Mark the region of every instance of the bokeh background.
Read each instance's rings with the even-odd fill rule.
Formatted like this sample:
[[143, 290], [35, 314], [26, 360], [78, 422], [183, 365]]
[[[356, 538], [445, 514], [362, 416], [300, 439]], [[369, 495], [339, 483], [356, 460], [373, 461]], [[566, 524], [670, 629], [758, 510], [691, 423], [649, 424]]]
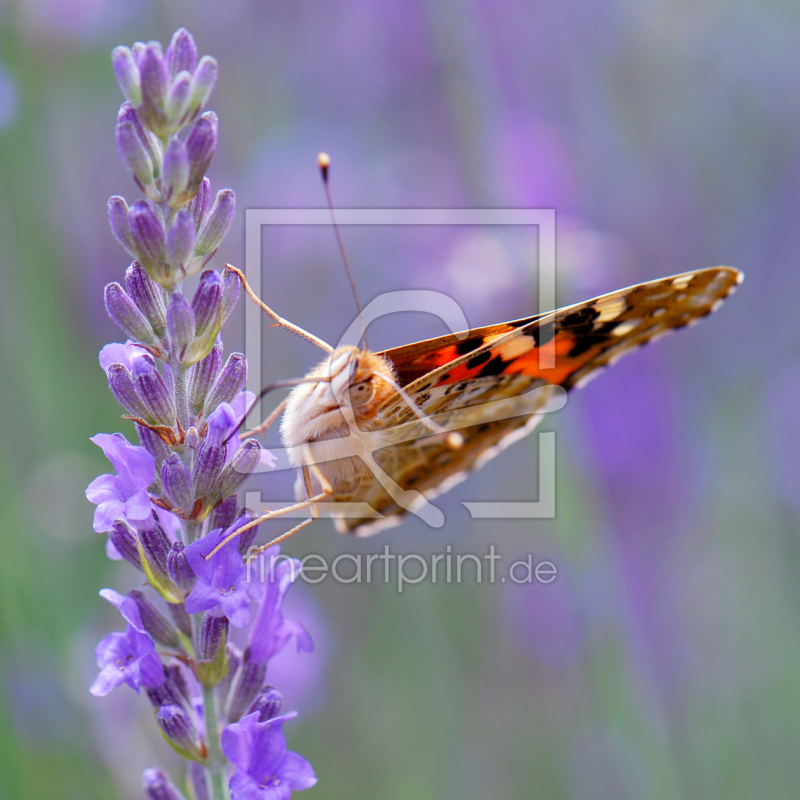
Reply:
[[[299, 586], [291, 592], [291, 614], [305, 622], [319, 644], [313, 656], [284, 656], [270, 676], [301, 715], [287, 730], [290, 746], [312, 760], [320, 780], [308, 798], [524, 798], [606, 800], [795, 797], [800, 780], [800, 268], [800, 6], [774, 0], [649, 0], [326, 2], [99, 0], [5, 0], [0, 10], [0, 769], [1, 800], [136, 799], [143, 767], [175, 763], [155, 734], [146, 701], [123, 689], [104, 699], [89, 698], [94, 643], [118, 621], [96, 593], [104, 585], [124, 590], [131, 577], [106, 559], [82, 490], [107, 464], [87, 437], [99, 431], [126, 430], [96, 359], [101, 345], [121, 337], [102, 312], [102, 286], [120, 278], [128, 262], [107, 228], [105, 204], [109, 194], [139, 195], [116, 156], [112, 129], [120, 99], [108, 61], [113, 45], [168, 36], [183, 24], [222, 66], [210, 107], [221, 115], [221, 142], [210, 173], [214, 186], [235, 189], [239, 208], [324, 205], [314, 155], [323, 148], [333, 154], [333, 193], [340, 207], [544, 207], [558, 210], [559, 305], [674, 272], [718, 264], [734, 264], [748, 275], [738, 294], [704, 324], [635, 354], [571, 399], [543, 428], [557, 431], [557, 518], [553, 521], [470, 521], [463, 499], [536, 499], [536, 437], [516, 445], [441, 501], [448, 523], [436, 531], [414, 520], [374, 539], [352, 543], [321, 520], [286, 547], [293, 554], [391, 551], [485, 553], [492, 543], [507, 561], [530, 553], [557, 563], [560, 576], [548, 586], [418, 584], [399, 594], [392, 584]], [[535, 232], [498, 229], [345, 229], [345, 240], [362, 297], [400, 288], [435, 288], [457, 298], [473, 326], [523, 316], [536, 309]], [[353, 305], [330, 228], [264, 231], [264, 298], [285, 316], [334, 342], [352, 320]], [[311, 346], [265, 325], [263, 371], [268, 379], [298, 376], [320, 359]], [[411, 315], [375, 325], [370, 344], [377, 349], [444, 332], [435, 318]], [[244, 262], [242, 214], [214, 264]], [[288, 495], [292, 476], [274, 474], [253, 485], [270, 497]], [[227, 345], [242, 347], [242, 308], [227, 326]]]

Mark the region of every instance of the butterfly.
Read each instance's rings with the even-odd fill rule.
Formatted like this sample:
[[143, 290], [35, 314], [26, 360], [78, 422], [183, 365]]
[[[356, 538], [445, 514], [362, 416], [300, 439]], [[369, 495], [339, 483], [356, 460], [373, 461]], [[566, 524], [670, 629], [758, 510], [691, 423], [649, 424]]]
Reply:
[[[396, 523], [460, 481], [533, 429], [547, 411], [563, 403], [565, 393], [581, 387], [625, 355], [669, 333], [695, 324], [718, 308], [743, 280], [743, 273], [727, 266], [689, 272], [640, 284], [544, 314], [417, 342], [380, 352], [352, 347], [333, 348], [282, 319], [256, 299], [278, 322], [324, 347], [329, 355], [296, 386], [271, 417], [283, 411], [280, 431], [292, 464], [301, 469], [297, 503], [286, 509], [310, 508], [311, 516], [276, 540], [281, 540], [313, 521], [322, 507], [332, 515], [340, 532], [364, 537]], [[284, 509], [261, 517], [278, 516]]]

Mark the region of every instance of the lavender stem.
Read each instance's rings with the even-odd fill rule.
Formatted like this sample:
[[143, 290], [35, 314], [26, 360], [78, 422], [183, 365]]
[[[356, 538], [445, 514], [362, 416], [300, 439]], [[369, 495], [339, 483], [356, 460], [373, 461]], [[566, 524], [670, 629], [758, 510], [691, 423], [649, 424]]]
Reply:
[[203, 706], [208, 754], [206, 768], [212, 793], [213, 800], [230, 800], [225, 785], [225, 764], [220, 745], [218, 726], [217, 701], [214, 687], [203, 687]]

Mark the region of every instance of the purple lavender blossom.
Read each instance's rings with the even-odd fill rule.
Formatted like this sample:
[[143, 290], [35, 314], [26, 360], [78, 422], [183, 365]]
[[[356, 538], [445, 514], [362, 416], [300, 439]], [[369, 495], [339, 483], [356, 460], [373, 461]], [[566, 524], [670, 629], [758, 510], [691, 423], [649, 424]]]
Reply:
[[143, 685], [146, 688], [159, 686], [164, 680], [164, 670], [152, 639], [129, 623], [125, 632], [114, 632], [105, 637], [98, 645], [95, 651], [96, 660], [101, 671], [89, 691], [96, 696], [104, 696], [125, 682], [138, 693]]
[[155, 462], [151, 454], [143, 447], [131, 445], [121, 433], [111, 434], [98, 434], [90, 439], [101, 448], [114, 467], [117, 474], [104, 474], [95, 479], [86, 489], [87, 500], [97, 505], [93, 527], [96, 532], [107, 532], [116, 519], [122, 517], [135, 526], [148, 522], [153, 514], [147, 490], [155, 478]]
[[286, 740], [281, 726], [296, 715], [295, 711], [263, 722], [259, 721], [259, 713], [255, 712], [228, 726], [223, 732], [221, 742], [223, 753], [238, 768], [229, 784], [234, 800], [288, 800], [292, 792], [306, 789], [315, 785], [317, 781], [313, 768], [307, 760], [295, 752], [287, 750]]
[[263, 591], [256, 581], [249, 580], [250, 573], [243, 564], [234, 539], [209, 559], [205, 558], [225, 537], [229, 531], [216, 530], [209, 533], [202, 539], [195, 542], [186, 549], [187, 558], [198, 579], [196, 584], [186, 599], [186, 611], [191, 614], [218, 609], [228, 618], [233, 626], [239, 628], [246, 627], [250, 621], [250, 600], [263, 597]]

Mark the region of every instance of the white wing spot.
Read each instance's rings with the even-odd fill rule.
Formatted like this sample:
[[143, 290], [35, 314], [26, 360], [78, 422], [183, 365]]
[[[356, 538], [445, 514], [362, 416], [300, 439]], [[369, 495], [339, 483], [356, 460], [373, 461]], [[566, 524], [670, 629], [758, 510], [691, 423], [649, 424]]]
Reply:
[[691, 282], [694, 276], [690, 274], [676, 277], [672, 282], [672, 285], [675, 289], [682, 290], [687, 288]]
[[635, 329], [640, 325], [641, 320], [635, 319], [623, 322], [617, 325], [611, 332], [613, 336], [623, 336], [629, 333]]
[[717, 311], [723, 303], [725, 301], [721, 298], [719, 299], [718, 299], [711, 305], [710, 310], [712, 313]]
[[510, 361], [532, 350], [535, 346], [535, 341], [533, 337], [529, 335], [518, 335], [495, 347], [497, 354], [501, 356], [504, 361]]
[[616, 319], [626, 309], [627, 305], [626, 301], [624, 297], [620, 297], [612, 300], [601, 301], [596, 304], [595, 309], [598, 313], [598, 317], [595, 320], [594, 327], [596, 328], [601, 324]]
[[662, 307], [659, 307], [654, 310], [650, 315], [654, 318], [664, 315], [666, 312], [666, 308]]

